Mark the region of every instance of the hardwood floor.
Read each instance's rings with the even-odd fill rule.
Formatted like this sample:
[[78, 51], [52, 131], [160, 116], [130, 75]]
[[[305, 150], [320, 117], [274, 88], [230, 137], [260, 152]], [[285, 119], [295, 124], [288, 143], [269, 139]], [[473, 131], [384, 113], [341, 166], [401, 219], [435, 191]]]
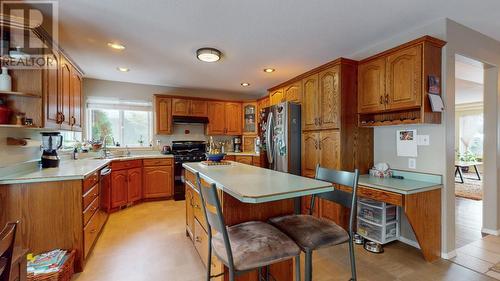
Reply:
[[[192, 244], [185, 235], [185, 215], [184, 202], [162, 201], [141, 204], [111, 215], [107, 224], [90, 257], [84, 272], [74, 277], [73, 281], [107, 281], [111, 280], [132, 281], [166, 280], [171, 281], [196, 281], [205, 280], [205, 270]], [[416, 249], [401, 243], [397, 242], [385, 246], [385, 253], [377, 255], [366, 252], [361, 246], [356, 246], [356, 257], [358, 269], [358, 280], [385, 281], [391, 280], [406, 281], [431, 281], [435, 280], [464, 281], [488, 281], [494, 279], [445, 260], [428, 263], [424, 261], [420, 252]], [[314, 257], [314, 280], [320, 281], [347, 280], [350, 276], [346, 245], [319, 250]]]
[[480, 240], [483, 236], [481, 232], [482, 222], [482, 201], [479, 201], [457, 197], [456, 198], [455, 206], [456, 220], [456, 248], [460, 248], [475, 241]]

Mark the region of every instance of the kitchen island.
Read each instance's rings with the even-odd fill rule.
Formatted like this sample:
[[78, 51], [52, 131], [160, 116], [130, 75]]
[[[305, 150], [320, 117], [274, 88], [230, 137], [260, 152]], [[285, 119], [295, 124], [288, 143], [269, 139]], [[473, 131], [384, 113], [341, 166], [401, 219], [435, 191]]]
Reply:
[[[331, 183], [326, 182], [234, 162], [229, 165], [209, 166], [199, 163], [184, 163], [186, 186], [186, 233], [194, 241], [194, 245], [206, 267], [207, 266], [208, 254], [208, 239], [205, 219], [201, 205], [201, 201], [196, 184], [196, 172], [200, 173], [201, 180], [207, 183], [214, 183], [217, 187], [225, 222], [229, 226], [252, 220], [265, 221], [272, 217], [294, 213], [294, 199], [303, 196], [331, 191], [333, 188]], [[293, 280], [293, 262], [289, 260], [271, 266], [271, 274], [278, 280]], [[216, 275], [225, 270], [223, 264], [213, 255], [212, 260], [212, 274]], [[257, 272], [252, 272], [239, 276], [237, 280], [257, 280]], [[224, 280], [222, 276], [213, 280]]]

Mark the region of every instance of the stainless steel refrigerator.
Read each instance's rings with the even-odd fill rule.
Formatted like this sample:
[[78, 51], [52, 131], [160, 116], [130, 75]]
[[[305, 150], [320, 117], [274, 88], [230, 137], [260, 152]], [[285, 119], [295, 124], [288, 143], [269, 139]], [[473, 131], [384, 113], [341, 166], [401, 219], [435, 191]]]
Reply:
[[262, 109], [259, 113], [260, 123], [259, 133], [263, 149], [266, 154], [270, 169], [289, 173], [299, 175], [301, 174], [301, 109], [299, 104], [289, 102], [285, 102]]

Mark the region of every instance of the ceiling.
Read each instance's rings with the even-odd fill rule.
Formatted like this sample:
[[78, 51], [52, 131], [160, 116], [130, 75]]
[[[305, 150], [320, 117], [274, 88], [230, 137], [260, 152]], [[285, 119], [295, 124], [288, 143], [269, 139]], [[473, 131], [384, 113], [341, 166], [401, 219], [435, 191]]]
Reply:
[[[64, 49], [79, 65], [89, 77], [110, 80], [179, 87], [213, 89], [259, 95], [264, 94], [267, 88], [340, 56], [347, 56], [392, 36], [434, 20], [447, 17], [492, 37], [500, 41], [500, 23], [498, 16], [500, 1], [494, 0], [471, 1], [467, 0], [383, 0], [377, 1], [355, 0], [350, 1], [330, 0], [212, 0], [151, 0], [147, 1], [125, 0], [61, 0], [59, 4], [60, 33], [59, 40]], [[196, 49], [207, 46], [217, 48], [223, 52], [223, 59], [217, 63], [204, 63], [197, 60], [195, 55]], [[126, 44], [126, 51], [116, 51], [105, 46], [110, 40]], [[267, 66], [277, 68], [276, 73], [266, 74], [261, 70]], [[122, 73], [115, 70], [119, 66], [130, 67], [130, 72]], [[240, 82], [249, 82], [252, 86], [245, 88], [240, 86]]]
[[459, 104], [461, 105], [475, 103], [482, 103], [484, 95], [484, 66], [480, 62], [461, 56], [457, 55], [455, 61], [455, 104]]

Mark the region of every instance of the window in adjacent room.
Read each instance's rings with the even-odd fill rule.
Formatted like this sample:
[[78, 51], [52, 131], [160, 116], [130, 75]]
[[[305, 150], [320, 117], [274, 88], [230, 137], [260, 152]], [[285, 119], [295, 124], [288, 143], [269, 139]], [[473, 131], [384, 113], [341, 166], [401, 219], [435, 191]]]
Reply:
[[111, 99], [93, 98], [89, 98], [87, 102], [87, 120], [88, 124], [87, 129], [87, 139], [94, 141], [103, 141], [106, 135], [110, 135], [106, 140], [108, 146], [116, 145], [134, 147], [147, 146], [150, 144], [152, 136], [152, 107], [150, 102], [127, 101]]

